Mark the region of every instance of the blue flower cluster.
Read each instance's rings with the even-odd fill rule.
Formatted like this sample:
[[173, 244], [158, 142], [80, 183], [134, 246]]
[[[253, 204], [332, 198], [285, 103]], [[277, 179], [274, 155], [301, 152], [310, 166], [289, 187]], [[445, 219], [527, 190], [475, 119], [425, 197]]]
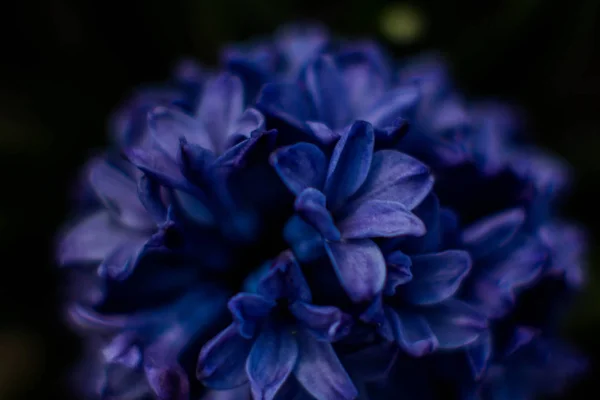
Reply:
[[78, 381], [89, 398], [132, 400], [233, 400], [260, 399], [332, 400], [437, 399], [515, 400], [556, 392], [585, 368], [585, 360], [556, 336], [563, 304], [584, 284], [585, 235], [580, 228], [556, 216], [557, 202], [567, 187], [569, 172], [559, 160], [529, 143], [514, 113], [499, 103], [466, 102], [453, 86], [443, 61], [429, 56], [396, 65], [375, 43], [332, 39], [323, 27], [288, 26], [269, 39], [225, 49], [220, 70], [203, 69], [188, 61], [179, 65], [170, 83], [136, 93], [111, 120], [114, 146], [88, 164], [85, 186], [96, 198], [79, 209], [82, 215], [61, 236], [57, 251], [61, 265], [70, 267], [68, 320], [83, 334], [89, 353]]

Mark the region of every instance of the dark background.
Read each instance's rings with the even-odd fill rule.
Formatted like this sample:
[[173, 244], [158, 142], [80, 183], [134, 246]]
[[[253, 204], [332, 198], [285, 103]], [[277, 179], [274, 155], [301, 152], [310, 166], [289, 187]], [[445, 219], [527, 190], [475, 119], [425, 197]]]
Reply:
[[[175, 60], [188, 55], [206, 64], [215, 64], [218, 49], [226, 42], [248, 39], [252, 35], [270, 33], [280, 24], [306, 17], [326, 22], [336, 34], [377, 36], [398, 58], [421, 50], [438, 49], [449, 58], [459, 84], [472, 96], [502, 98], [523, 108], [529, 116], [529, 128], [544, 145], [566, 158], [578, 172], [578, 182], [566, 210], [568, 215], [588, 225], [593, 238], [600, 228], [600, 207], [596, 183], [600, 175], [600, 53], [599, 44], [600, 2], [596, 0], [491, 0], [390, 2], [382, 0], [307, 1], [261, 0], [159, 0], [85, 1], [49, 0], [42, 4], [2, 5], [0, 96], [0, 164], [2, 191], [0, 198], [0, 241], [2, 248], [0, 284], [0, 399], [68, 398], [61, 381], [67, 367], [77, 359], [77, 341], [62, 325], [58, 314], [59, 275], [52, 261], [53, 234], [68, 213], [68, 186], [91, 151], [107, 143], [105, 120], [109, 112], [137, 85], [166, 79]], [[595, 360], [600, 360], [600, 280], [598, 244], [591, 243], [590, 281], [565, 328], [565, 333]], [[582, 400], [598, 390], [593, 371], [565, 397]]]

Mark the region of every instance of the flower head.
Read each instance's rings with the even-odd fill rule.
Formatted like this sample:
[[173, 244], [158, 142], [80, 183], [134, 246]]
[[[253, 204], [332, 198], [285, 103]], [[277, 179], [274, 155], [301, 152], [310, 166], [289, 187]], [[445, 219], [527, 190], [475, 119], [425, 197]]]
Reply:
[[[323, 27], [297, 25], [280, 30], [273, 39], [226, 48], [217, 72], [182, 62], [168, 87], [143, 90], [114, 115], [111, 126], [115, 146], [87, 167], [88, 188], [98, 197], [93, 208], [62, 234], [57, 251], [60, 264], [72, 267], [73, 288], [67, 309], [68, 319], [84, 335], [91, 355], [85, 364], [85, 392], [104, 399], [219, 400], [236, 399], [332, 399], [442, 398], [437, 386], [466, 399], [530, 398], [544, 389], [539, 378], [550, 373], [559, 386], [581, 371], [578, 355], [567, 350], [556, 336], [557, 303], [581, 287], [585, 280], [585, 235], [579, 227], [556, 216], [558, 201], [568, 184], [565, 165], [525, 140], [511, 111], [495, 103], [469, 103], [458, 93], [439, 57], [425, 57], [397, 65], [376, 44], [332, 39]], [[549, 354], [555, 354], [561, 367], [547, 363]]]

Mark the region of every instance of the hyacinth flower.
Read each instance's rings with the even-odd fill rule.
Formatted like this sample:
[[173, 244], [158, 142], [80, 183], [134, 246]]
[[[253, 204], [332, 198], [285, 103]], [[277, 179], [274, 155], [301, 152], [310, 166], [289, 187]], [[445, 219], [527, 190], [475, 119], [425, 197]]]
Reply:
[[[585, 284], [585, 235], [580, 228], [557, 215], [560, 196], [568, 186], [569, 173], [561, 162], [522, 137], [519, 124], [502, 104], [464, 101], [441, 60], [429, 57], [396, 64], [376, 45], [368, 41], [352, 42], [330, 37], [324, 27], [299, 25], [283, 28], [272, 38], [225, 49], [220, 70], [211, 71], [189, 63], [181, 64], [170, 84], [140, 92], [113, 117], [111, 129], [115, 147], [91, 163], [86, 176], [98, 200], [92, 210], [62, 235], [58, 253], [61, 264], [74, 266], [67, 317], [85, 339], [91, 355], [83, 363], [83, 391], [89, 398], [182, 400], [317, 399], [437, 399], [448, 395], [476, 400], [526, 398], [561, 387], [582, 371], [583, 361], [558, 338], [559, 303]], [[542, 388], [539, 377], [551, 373], [557, 387]], [[547, 361], [552, 354], [564, 362], [559, 369]]]
[[279, 175], [290, 190], [296, 194], [295, 207], [298, 217], [293, 219], [286, 228], [288, 239], [302, 260], [318, 255], [318, 251], [313, 249], [316, 235], [320, 235], [322, 244], [342, 285], [352, 300], [356, 302], [368, 301], [381, 291], [385, 282], [385, 259], [372, 238], [411, 235], [424, 235], [425, 226], [411, 211], [429, 192], [433, 183], [426, 166], [401, 153], [390, 151], [373, 152], [375, 140], [374, 130], [370, 124], [363, 122], [355, 122], [335, 146], [329, 164], [324, 153], [316, 146], [305, 142], [280, 149], [273, 153], [272, 162]]
[[452, 218], [440, 208], [438, 199], [433, 195], [429, 195], [414, 211], [423, 221], [427, 229], [427, 234], [420, 237], [398, 237], [381, 242], [387, 270], [387, 277], [383, 293], [361, 317], [364, 321], [377, 323], [379, 334], [390, 341], [395, 341], [404, 352], [418, 358], [440, 349], [444, 350], [466, 348], [478, 340], [488, 330], [488, 316], [468, 302], [459, 299], [455, 296], [473, 267], [470, 253], [453, 247], [453, 243], [444, 238], [445, 233], [453, 229]]
[[525, 327], [516, 327], [512, 336], [503, 349], [499, 349], [500, 356], [492, 363], [481, 380], [475, 388], [465, 393], [465, 398], [474, 400], [487, 399], [494, 400], [517, 399], [528, 399], [541, 394], [552, 395], [561, 391], [566, 382], [584, 371], [586, 364], [582, 357], [569, 346], [541, 336], [539, 331]]
[[235, 296], [229, 301], [229, 308], [235, 321], [205, 346], [199, 357], [197, 376], [211, 387], [218, 389], [227, 389], [249, 383], [254, 398], [273, 399], [288, 379], [296, 379], [306, 391], [316, 398], [329, 398], [352, 399], [356, 397], [356, 390], [329, 343], [347, 334], [350, 318], [335, 307], [310, 304], [312, 295], [299, 267], [291, 254], [283, 254], [258, 285], [256, 294], [242, 293]]

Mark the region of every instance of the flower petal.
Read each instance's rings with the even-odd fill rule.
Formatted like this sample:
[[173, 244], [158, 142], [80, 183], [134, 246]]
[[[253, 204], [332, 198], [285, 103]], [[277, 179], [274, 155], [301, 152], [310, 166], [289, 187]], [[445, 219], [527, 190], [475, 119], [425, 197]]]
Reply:
[[277, 259], [272, 267], [267, 274], [259, 283], [257, 289], [257, 293], [269, 300], [286, 299], [293, 301], [301, 301], [310, 302], [312, 297], [310, 289], [298, 264], [292, 254], [288, 252], [284, 252]]
[[378, 68], [376, 57], [380, 55], [378, 49], [371, 48], [369, 52], [364, 49], [352, 51], [348, 51], [336, 57], [337, 64], [346, 89], [346, 93], [351, 110], [353, 115], [357, 115], [362, 112], [369, 109], [384, 93], [386, 89], [386, 80], [383, 73]]
[[480, 379], [483, 375], [487, 367], [489, 361], [492, 355], [492, 340], [490, 331], [484, 331], [476, 341], [466, 348], [467, 359], [475, 379]]
[[138, 168], [149, 176], [165, 186], [191, 192], [197, 191], [191, 186], [182, 173], [176, 161], [176, 158], [171, 158], [162, 152], [151, 150], [147, 151], [136, 148], [124, 150], [128, 160]]
[[258, 160], [260, 162], [268, 157], [274, 149], [278, 134], [278, 130], [260, 131], [258, 130], [253, 132], [249, 138], [238, 143], [224, 152], [215, 162], [218, 166], [239, 168], [248, 165], [252, 165], [253, 162]]
[[233, 317], [236, 326], [240, 335], [245, 338], [250, 339], [254, 336], [257, 327], [271, 312], [276, 303], [265, 298], [259, 295], [244, 293], [239, 293], [232, 298], [228, 303], [228, 307]]
[[333, 131], [326, 125], [320, 122], [312, 121], [307, 121], [306, 124], [313, 135], [318, 141], [324, 145], [329, 145], [335, 143], [340, 137], [339, 133]]
[[250, 382], [252, 392], [254, 399], [260, 399], [269, 400], [273, 399], [294, 368], [298, 357], [298, 344], [296, 339], [289, 330], [285, 329], [276, 330], [273, 328], [268, 328], [263, 330], [256, 340], [248, 357], [246, 365], [246, 369]]
[[548, 261], [549, 254], [548, 249], [536, 240], [529, 239], [511, 251], [503, 252], [500, 259], [489, 263], [485, 275], [490, 280], [495, 281], [498, 287], [514, 289], [526, 287], [532, 284], [540, 275]]
[[395, 340], [402, 349], [413, 357], [421, 357], [432, 352], [438, 348], [438, 340], [429, 326], [428, 322], [423, 316], [413, 312], [407, 311], [393, 310], [387, 306], [385, 310], [386, 317], [392, 328]]
[[412, 258], [412, 269], [413, 279], [404, 286], [402, 290], [403, 297], [412, 304], [419, 305], [434, 304], [444, 300], [450, 297], [457, 291], [460, 285], [471, 269], [471, 259], [469, 255], [466, 251], [454, 250], [449, 250], [444, 252], [414, 256]]
[[305, 332], [300, 331], [297, 336], [299, 344], [299, 354], [298, 361], [294, 370], [294, 375], [305, 389], [316, 399], [327, 399], [352, 400], [357, 398], [358, 392], [352, 381], [344, 369], [337, 357], [330, 343], [318, 341], [309, 334]]
[[341, 311], [337, 307], [329, 306], [319, 306], [306, 303], [301, 301], [297, 301], [290, 305], [290, 310], [300, 323], [320, 340], [331, 342], [336, 341], [347, 335], [349, 332], [351, 321], [351, 317]]
[[199, 399], [203, 400], [252, 400], [251, 397], [249, 388], [245, 386], [242, 386], [237, 388], [229, 390], [210, 390]]
[[346, 92], [345, 86], [337, 69], [333, 59], [329, 56], [323, 55], [308, 65], [305, 71], [304, 82], [311, 96], [317, 112], [319, 120], [323, 122], [333, 129], [342, 128], [348, 120], [350, 116], [350, 109]]
[[462, 243], [475, 259], [483, 257], [502, 246], [510, 241], [522, 226], [525, 220], [525, 212], [521, 209], [512, 209], [478, 221], [464, 230], [461, 239]]
[[172, 365], [168, 367], [158, 367], [148, 364], [144, 366], [145, 373], [149, 384], [159, 400], [185, 400], [189, 399], [190, 393], [189, 383], [186, 372], [178, 365]]
[[330, 210], [336, 210], [361, 187], [368, 175], [373, 155], [374, 141], [374, 132], [372, 127], [369, 123], [362, 121], [356, 121], [341, 138], [335, 147], [330, 162], [325, 187], [325, 192]]
[[426, 230], [425, 226], [422, 221], [402, 204], [398, 202], [392, 201], [370, 200], [361, 203], [350, 211], [347, 216], [337, 223], [338, 228], [345, 239], [355, 239], [376, 237], [415, 236], [421, 236], [425, 234]]
[[207, 82], [204, 89], [197, 113], [199, 119], [203, 124], [206, 131], [209, 135], [217, 153], [222, 153], [227, 142], [229, 136], [234, 133], [235, 123], [240, 117], [243, 111], [244, 93], [243, 87], [239, 78], [226, 72], [218, 75]]
[[152, 217], [156, 223], [161, 223], [166, 219], [167, 213], [167, 208], [164, 203], [162, 197], [161, 186], [156, 180], [152, 179], [145, 175], [142, 175], [138, 182], [137, 194], [140, 202], [147, 211], [148, 215]]
[[585, 230], [576, 225], [566, 223], [558, 221], [546, 224], [540, 227], [538, 231], [538, 235], [540, 239], [549, 250], [551, 258], [547, 271], [551, 276], [562, 276], [566, 283], [572, 288], [576, 289], [581, 288], [585, 281], [586, 274], [585, 255], [587, 251], [588, 239]]
[[101, 159], [97, 159], [89, 166], [89, 181], [92, 188], [105, 206], [115, 212], [121, 222], [125, 225], [133, 228], [142, 229], [151, 227], [153, 223], [137, 196], [137, 190], [136, 183], [133, 179]]
[[304, 220], [310, 224], [327, 240], [337, 241], [340, 240], [341, 235], [333, 220], [333, 218], [326, 207], [326, 200], [324, 194], [318, 190], [311, 188], [307, 188], [301, 193], [297, 197], [294, 205], [297, 212]]
[[253, 108], [247, 108], [244, 112], [235, 122], [231, 131], [230, 138], [235, 136], [239, 136], [247, 138], [250, 137], [251, 133], [257, 130], [261, 131], [266, 130], [265, 125], [265, 119], [263, 115], [257, 109]]
[[179, 151], [180, 143], [180, 139], [184, 138], [190, 143], [199, 145], [209, 150], [214, 150], [211, 140], [201, 124], [191, 116], [177, 109], [160, 106], [153, 109], [148, 115], [148, 126], [153, 139], [168, 157], [175, 160]]
[[136, 236], [143, 238], [142, 234], [138, 235], [135, 231], [127, 230], [122, 227], [111, 218], [108, 211], [100, 211], [84, 219], [68, 231], [60, 240], [58, 251], [58, 260], [61, 265], [83, 262], [99, 262], [116, 250], [120, 245]]
[[420, 98], [420, 93], [418, 85], [406, 85], [390, 91], [384, 94], [369, 110], [358, 115], [358, 119], [363, 119], [372, 123], [377, 128], [391, 125], [395, 119], [400, 118], [411, 120], [411, 117], [415, 110]]
[[314, 120], [315, 112], [313, 107], [306, 93], [302, 91], [296, 85], [292, 84], [267, 83], [262, 88], [257, 100], [256, 105], [257, 109], [266, 115], [283, 121], [296, 128], [302, 130], [306, 128], [304, 121], [310, 120]]
[[298, 24], [286, 25], [277, 32], [275, 36], [275, 42], [277, 47], [284, 55], [286, 60], [290, 78], [295, 79], [301, 67], [327, 43], [329, 39], [329, 34], [326, 28], [322, 25], [313, 23], [309, 24]]
[[245, 363], [253, 342], [243, 338], [238, 333], [236, 326], [230, 325], [218, 335], [204, 345], [198, 359], [196, 374], [197, 378], [206, 385], [214, 389], [220, 390], [229, 389], [242, 385], [248, 380], [245, 369]]
[[[442, 244], [447, 247], [452, 244], [452, 240], [445, 241], [443, 237], [444, 233], [442, 223], [442, 215], [437, 196], [432, 192], [412, 211], [424, 224], [426, 228], [425, 235], [418, 237], [411, 237], [403, 238], [402, 245], [402, 250], [409, 254], [419, 254], [435, 252], [439, 250]], [[451, 238], [454, 240], [454, 233]]]
[[458, 300], [450, 299], [436, 306], [423, 308], [422, 312], [435, 335], [439, 343], [440, 349], [454, 349], [466, 346], [474, 342], [488, 329], [488, 322], [484, 315], [480, 313], [466, 303]]
[[373, 241], [366, 239], [359, 240], [351, 240], [341, 243], [332, 242], [326, 243], [326, 250], [332, 263], [335, 272], [342, 286], [351, 299], [355, 302], [360, 302], [370, 300], [383, 289], [385, 283], [386, 269], [385, 261], [378, 247]]
[[369, 174], [363, 186], [352, 200], [354, 205], [369, 200], [387, 200], [400, 202], [409, 210], [413, 209], [423, 201], [433, 187], [433, 178], [428, 167], [412, 157], [397, 151], [387, 150], [381, 150], [374, 154]]
[[393, 296], [396, 292], [398, 286], [404, 285], [412, 280], [413, 276], [411, 270], [412, 263], [411, 258], [400, 251], [396, 251], [386, 255], [387, 275], [384, 293], [389, 296]]
[[407, 120], [401, 118], [397, 118], [391, 125], [379, 128], [375, 128], [376, 147], [375, 148], [376, 151], [387, 148], [397, 148], [398, 143], [404, 138], [409, 131], [409, 124]]
[[299, 195], [302, 191], [310, 187], [318, 189], [322, 189], [324, 185], [325, 181], [327, 165], [327, 160], [324, 154], [317, 146], [307, 143], [300, 143], [279, 149], [270, 156], [270, 162], [284, 183], [295, 195]]
[[143, 238], [137, 238], [125, 241], [118, 246], [108, 255], [104, 259], [98, 268], [98, 274], [101, 276], [107, 276], [115, 280], [122, 280], [127, 278], [135, 268], [143, 252], [143, 247], [146, 242]]
[[285, 225], [283, 235], [286, 241], [290, 246], [294, 254], [300, 262], [309, 262], [315, 260], [324, 254], [324, 238], [313, 226], [305, 221], [297, 215], [293, 215]]

